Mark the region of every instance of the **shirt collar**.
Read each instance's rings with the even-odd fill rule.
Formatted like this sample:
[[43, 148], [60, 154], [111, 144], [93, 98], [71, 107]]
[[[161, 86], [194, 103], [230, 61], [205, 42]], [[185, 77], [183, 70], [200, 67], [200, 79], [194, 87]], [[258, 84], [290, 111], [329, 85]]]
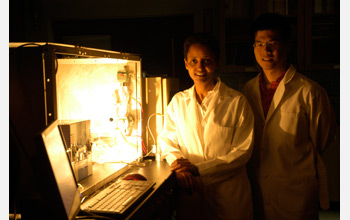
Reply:
[[[219, 90], [221, 83], [221, 79], [218, 77], [216, 77], [216, 83], [213, 89], [208, 92], [207, 96], [213, 93], [214, 94], [219, 91]], [[194, 85], [190, 88], [191, 90], [190, 94], [191, 94], [189, 98], [191, 98], [195, 100], [196, 100], [195, 86]]]
[[[265, 88], [266, 83], [266, 78], [265, 80], [264, 75], [262, 71], [261, 74], [259, 76], [259, 83], [260, 85], [264, 85], [265, 89], [266, 87]], [[288, 70], [287, 71], [283, 73], [280, 77], [276, 79], [276, 81], [271, 82], [271, 84], [274, 83], [278, 85], [282, 79], [283, 79], [285, 75]]]

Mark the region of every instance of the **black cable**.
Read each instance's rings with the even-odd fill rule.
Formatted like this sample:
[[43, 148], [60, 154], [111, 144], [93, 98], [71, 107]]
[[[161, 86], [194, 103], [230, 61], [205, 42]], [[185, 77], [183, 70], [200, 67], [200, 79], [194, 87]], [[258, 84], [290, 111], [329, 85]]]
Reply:
[[40, 47], [42, 47], [42, 45], [34, 43], [25, 43], [27, 44], [23, 44], [11, 50], [9, 55], [11, 55], [17, 50], [20, 48], [25, 47], [23, 46], [34, 45]]
[[[26, 43], [24, 44], [23, 44], [15, 48], [10, 51], [10, 55], [11, 55], [17, 50], [20, 48], [27, 46], [32, 45], [40, 47], [42, 47], [44, 46], [36, 43]], [[54, 61], [55, 59], [55, 64], [54, 68], [55, 70], [55, 74], [57, 73], [58, 69], [58, 60], [57, 55], [58, 54], [54, 53], [55, 56]], [[46, 47], [48, 44], [49, 43], [46, 43]]]

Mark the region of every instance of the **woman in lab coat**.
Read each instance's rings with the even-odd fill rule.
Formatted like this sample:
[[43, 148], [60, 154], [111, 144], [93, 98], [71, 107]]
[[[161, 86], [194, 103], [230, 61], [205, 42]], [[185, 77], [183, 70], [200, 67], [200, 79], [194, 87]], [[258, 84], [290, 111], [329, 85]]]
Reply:
[[169, 103], [165, 117], [165, 127], [159, 138], [163, 157], [165, 157], [172, 170], [176, 175], [178, 186], [176, 214], [178, 219], [252, 219], [252, 205], [250, 184], [246, 172], [245, 165], [251, 156], [253, 140], [253, 132], [254, 120], [252, 111], [245, 97], [240, 93], [225, 85], [219, 78], [215, 77], [214, 73], [218, 66], [218, 55], [217, 44], [210, 36], [203, 34], [196, 34], [187, 38], [184, 45], [185, 65], [194, 84], [191, 88], [176, 94]]
[[319, 206], [324, 209], [328, 209], [327, 179], [325, 166], [320, 155], [333, 138], [336, 130], [335, 118], [326, 92], [320, 85], [297, 72], [293, 65], [287, 64], [286, 57], [289, 49], [290, 29], [289, 23], [284, 17], [274, 14], [266, 14], [258, 18], [254, 27], [254, 51], [256, 59], [262, 70], [259, 75], [247, 82], [243, 91], [250, 103], [255, 115], [255, 144], [252, 158], [248, 165], [252, 182], [254, 209], [254, 218], [270, 220], [314, 220], [318, 219]]

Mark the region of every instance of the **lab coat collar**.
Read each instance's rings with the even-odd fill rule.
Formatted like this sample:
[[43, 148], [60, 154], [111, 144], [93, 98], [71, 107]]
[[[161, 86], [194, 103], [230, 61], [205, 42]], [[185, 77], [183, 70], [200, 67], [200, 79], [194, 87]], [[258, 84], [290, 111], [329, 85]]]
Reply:
[[296, 71], [295, 67], [291, 64], [286, 73], [285, 74], [284, 78], [282, 79], [281, 83], [286, 84], [290, 82], [294, 76], [296, 72]]
[[[277, 108], [282, 98], [285, 93], [286, 88], [286, 84], [287, 84], [291, 81], [294, 76], [296, 72], [295, 66], [291, 65], [290, 66], [285, 74], [285, 75], [279, 84], [279, 85], [277, 88], [270, 106], [268, 113], [266, 117], [266, 122], [269, 120]], [[260, 74], [262, 74], [261, 72]]]
[[[191, 101], [196, 101], [195, 85], [194, 85], [190, 88], [189, 88], [188, 92], [185, 98], [187, 104]], [[221, 79], [218, 77], [216, 77], [216, 80], [217, 82], [213, 89], [209, 92], [214, 92], [219, 91], [220, 94], [220, 90], [223, 90], [219, 88], [223, 87], [221, 85]]]

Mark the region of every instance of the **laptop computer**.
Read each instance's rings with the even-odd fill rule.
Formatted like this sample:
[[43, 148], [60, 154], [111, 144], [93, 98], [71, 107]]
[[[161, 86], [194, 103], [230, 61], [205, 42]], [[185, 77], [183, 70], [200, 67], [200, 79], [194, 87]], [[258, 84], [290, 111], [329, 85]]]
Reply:
[[84, 208], [87, 206], [81, 205], [80, 193], [77, 180], [75, 179], [73, 170], [67, 154], [65, 150], [65, 145], [61, 130], [58, 124], [58, 120], [56, 120], [45, 129], [37, 139], [40, 158], [36, 162], [36, 172], [44, 195], [49, 207], [51, 207], [50, 213], [52, 213], [52, 219], [66, 219], [71, 220], [76, 218], [79, 213], [83, 209], [94, 215], [102, 215], [106, 214], [107, 216], [120, 215], [125, 212], [140, 200], [139, 199], [151, 191], [155, 182], [149, 181], [112, 180], [103, 187], [105, 189], [100, 190], [92, 195], [90, 195], [88, 201], [94, 200], [94, 197], [101, 197], [102, 192], [107, 195], [106, 190], [116, 185], [115, 182], [124, 182], [125, 186], [125, 181], [136, 182], [150, 182], [142, 192], [140, 196], [136, 198], [132, 202], [128, 202], [127, 206], [123, 209], [122, 213], [119, 211], [105, 211], [100, 208], [95, 209], [92, 207]]
[[48, 219], [64, 219], [73, 220], [78, 214], [80, 210], [80, 194], [77, 182], [74, 175], [68, 156], [66, 153], [65, 148], [60, 129], [58, 125], [58, 121], [55, 121], [46, 128], [36, 139], [38, 146], [38, 157], [33, 162], [34, 171], [37, 177], [43, 199], [47, 205], [48, 209], [51, 209], [46, 213], [51, 213], [51, 216], [48, 216]]

